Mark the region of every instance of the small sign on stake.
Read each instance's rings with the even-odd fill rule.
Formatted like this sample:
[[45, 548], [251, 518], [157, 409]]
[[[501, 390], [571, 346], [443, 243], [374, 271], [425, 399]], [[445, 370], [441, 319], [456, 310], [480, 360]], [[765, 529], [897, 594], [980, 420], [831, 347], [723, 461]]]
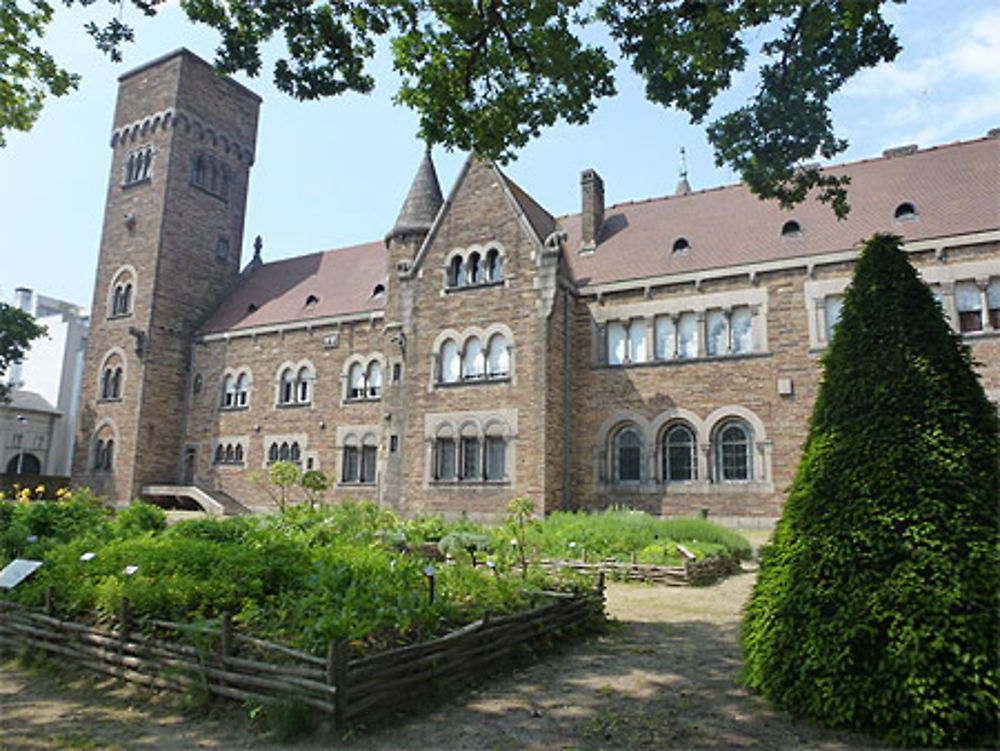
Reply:
[[80, 556], [79, 560], [84, 562], [89, 561], [96, 557], [96, 554], [93, 552], [85, 552]]
[[0, 587], [11, 590], [42, 566], [42, 561], [18, 558], [14, 560], [0, 571]]
[[129, 565], [124, 568], [122, 573], [129, 576], [134, 575], [140, 568], [136, 565]]

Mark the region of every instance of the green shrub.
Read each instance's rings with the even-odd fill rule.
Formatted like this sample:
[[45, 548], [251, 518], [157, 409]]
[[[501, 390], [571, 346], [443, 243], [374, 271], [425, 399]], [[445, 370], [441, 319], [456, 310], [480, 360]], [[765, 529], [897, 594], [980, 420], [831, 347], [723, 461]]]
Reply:
[[137, 501], [118, 512], [111, 527], [118, 536], [128, 537], [148, 532], [161, 532], [166, 529], [167, 523], [165, 512], [160, 507]]
[[859, 260], [834, 339], [824, 359], [824, 372], [802, 459], [772, 545], [764, 549], [759, 578], [747, 608], [743, 634], [745, 681], [782, 708], [832, 725], [866, 730], [903, 746], [995, 744], [998, 712], [998, 609], [1000, 605], [997, 418], [973, 371], [969, 351], [943, 320], [940, 309], [891, 236], [878, 235], [869, 242]]

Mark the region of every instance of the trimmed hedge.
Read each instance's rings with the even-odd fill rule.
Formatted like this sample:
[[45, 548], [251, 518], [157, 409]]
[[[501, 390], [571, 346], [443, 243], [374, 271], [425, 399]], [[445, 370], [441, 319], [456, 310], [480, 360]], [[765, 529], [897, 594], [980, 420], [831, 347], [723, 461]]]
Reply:
[[758, 581], [746, 611], [743, 638], [745, 682], [781, 707], [830, 725], [863, 730], [903, 746], [984, 745], [997, 743], [1000, 570], [998, 524], [998, 421], [973, 369], [969, 351], [944, 321], [941, 310], [906, 258], [895, 236], [877, 235], [866, 245], [845, 298], [841, 321], [824, 360], [824, 372], [800, 466], [771, 545], [764, 550]]

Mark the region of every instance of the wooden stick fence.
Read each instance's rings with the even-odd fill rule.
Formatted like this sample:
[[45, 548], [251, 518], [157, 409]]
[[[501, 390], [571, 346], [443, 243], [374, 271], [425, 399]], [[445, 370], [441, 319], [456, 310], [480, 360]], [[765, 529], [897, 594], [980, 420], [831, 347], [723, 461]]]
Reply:
[[[181, 691], [200, 691], [231, 699], [260, 701], [291, 700], [333, 715], [338, 725], [406, 702], [429, 687], [437, 689], [479, 679], [513, 653], [558, 630], [585, 630], [603, 617], [603, 577], [597, 595], [565, 595], [542, 593], [551, 602], [528, 611], [476, 621], [441, 638], [350, 660], [345, 642], [331, 642], [325, 659], [233, 631], [231, 618], [223, 616], [219, 627], [154, 621], [143, 624], [156, 630], [200, 632], [214, 648], [201, 648], [137, 632], [132, 622], [129, 603], [123, 598], [116, 630], [62, 620], [42, 611], [0, 600], [0, 647], [40, 649], [74, 664], [146, 686]], [[240, 652], [263, 654], [264, 659], [251, 659]], [[52, 595], [46, 598], [46, 610], [52, 611]]]
[[622, 581], [634, 581], [667, 586], [682, 586], [706, 584], [739, 571], [740, 565], [737, 559], [711, 556], [697, 562], [687, 562], [682, 566], [669, 566], [636, 563], [633, 555], [633, 561], [629, 563], [609, 561], [542, 560], [532, 564], [550, 571], [573, 571], [596, 574], [602, 572], [614, 579]]

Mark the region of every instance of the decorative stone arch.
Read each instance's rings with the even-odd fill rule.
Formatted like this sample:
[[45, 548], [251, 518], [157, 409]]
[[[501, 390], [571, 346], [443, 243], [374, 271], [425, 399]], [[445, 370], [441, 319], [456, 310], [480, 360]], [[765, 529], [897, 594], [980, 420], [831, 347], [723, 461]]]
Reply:
[[661, 413], [651, 422], [650, 426], [654, 439], [654, 457], [655, 477], [661, 482], [667, 482], [663, 475], [664, 459], [663, 442], [667, 432], [677, 425], [687, 425], [693, 433], [696, 445], [695, 452], [695, 479], [702, 479], [707, 477], [708, 468], [706, 453], [699, 448], [708, 438], [704, 421], [695, 412], [679, 407], [671, 407]]
[[[97, 373], [96, 391], [98, 400], [109, 398], [120, 398], [124, 393], [128, 375], [128, 362], [124, 350], [119, 347], [113, 347], [104, 354], [101, 360], [101, 364]], [[117, 391], [118, 397], [105, 397], [103, 388], [105, 379], [105, 372], [110, 367], [115, 367], [120, 369], [119, 379]]]
[[598, 432], [594, 455], [594, 473], [600, 483], [613, 483], [613, 441], [620, 431], [630, 425], [637, 428], [642, 439], [642, 455], [640, 459], [640, 482], [645, 482], [648, 478], [655, 477], [655, 465], [651, 466], [656, 458], [656, 452], [649, 449], [655, 445], [656, 434], [650, 421], [638, 412], [619, 410], [611, 414], [602, 424]]
[[360, 367], [365, 386], [366, 399], [368, 390], [368, 379], [372, 363], [378, 363], [382, 377], [380, 386], [384, 388], [386, 377], [387, 362], [385, 357], [379, 350], [368, 354], [354, 353], [345, 360], [340, 374], [342, 399], [344, 401], [358, 400], [363, 397], [351, 397], [350, 392], [351, 385], [350, 378], [351, 370], [356, 365]]
[[[107, 317], [119, 317], [133, 314], [138, 282], [138, 272], [132, 264], [124, 264], [118, 268], [112, 276], [107, 292], [106, 301]], [[126, 313], [114, 313], [115, 307], [116, 290], [121, 283], [123, 285], [127, 283], [131, 285], [129, 300]]]
[[715, 450], [718, 431], [724, 425], [733, 421], [743, 421], [751, 430], [752, 476], [749, 482], [759, 484], [770, 484], [772, 476], [772, 461], [771, 442], [768, 438], [764, 423], [753, 411], [741, 405], [726, 405], [715, 410], [705, 419], [706, 430], [704, 434], [707, 441], [702, 447], [706, 457], [708, 473], [705, 477], [711, 477], [714, 481], [717, 475], [715, 464]]
[[[115, 459], [118, 447], [119, 431], [114, 420], [108, 418], [100, 421], [95, 427], [91, 434], [88, 444], [87, 472], [100, 472], [113, 471]], [[110, 457], [106, 452], [109, 439], [111, 443]]]

